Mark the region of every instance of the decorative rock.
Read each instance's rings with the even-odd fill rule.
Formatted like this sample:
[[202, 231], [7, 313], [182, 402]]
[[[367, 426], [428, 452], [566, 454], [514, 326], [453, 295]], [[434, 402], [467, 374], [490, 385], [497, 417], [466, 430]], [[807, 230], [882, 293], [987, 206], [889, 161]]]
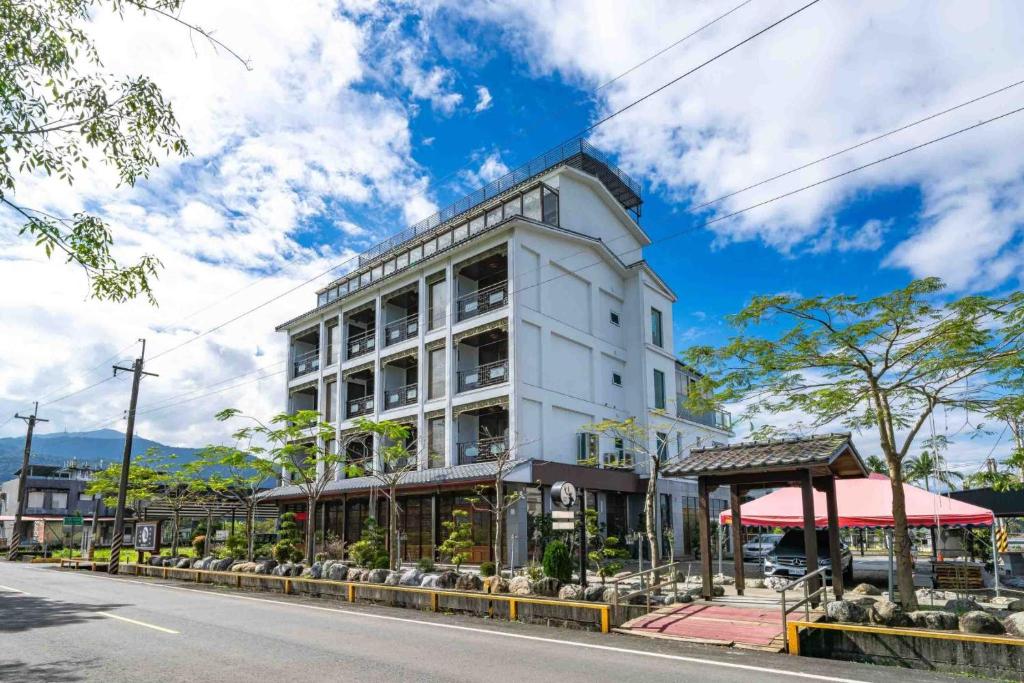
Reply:
[[843, 600], [837, 600], [826, 603], [825, 608], [826, 615], [830, 621], [845, 623], [864, 623], [867, 619], [867, 613], [865, 609], [859, 605], [849, 601]]
[[996, 617], [986, 612], [979, 610], [974, 610], [961, 615], [959, 619], [959, 631], [967, 633], [995, 635], [1002, 634], [1004, 630], [1003, 626]]
[[601, 601], [603, 602], [610, 603], [617, 601], [617, 595], [615, 587], [608, 587], [604, 589]]
[[545, 577], [532, 584], [532, 591], [539, 595], [547, 597], [556, 597], [561, 587], [561, 582], [557, 579], [553, 577]]
[[412, 568], [400, 575], [399, 585], [408, 586], [419, 586], [423, 577], [423, 573], [417, 568]]
[[212, 562], [209, 568], [214, 571], [227, 571], [234, 563], [234, 559], [229, 557], [223, 559]]
[[751, 579], [745, 579], [745, 587], [748, 588], [755, 589], [765, 588], [765, 580], [757, 578], [753, 578]]
[[723, 574], [716, 574], [713, 578], [713, 584], [722, 586], [729, 585], [733, 585], [736, 581], [731, 577], [727, 576]]
[[176, 563], [175, 567], [180, 569], [183, 568], [188, 568], [191, 566], [191, 562], [190, 558], [182, 558]]
[[384, 583], [389, 586], [398, 586], [400, 583], [402, 577], [402, 573], [398, 571], [390, 571], [387, 576]]
[[257, 563], [253, 573], [265, 575], [270, 574], [279, 564], [274, 560], [265, 560]]
[[899, 604], [884, 599], [876, 602], [868, 612], [872, 623], [885, 626], [896, 627], [910, 626], [911, 622]]
[[509, 581], [509, 592], [516, 595], [530, 595], [532, 591], [531, 583], [528, 577], [524, 576], [516, 576]]
[[369, 571], [368, 582], [370, 583], [381, 584], [385, 583], [390, 570], [384, 569], [374, 569]]
[[935, 610], [926, 610], [924, 613], [924, 627], [935, 630], [957, 630], [959, 626], [959, 620], [956, 614], [951, 612]]
[[343, 581], [348, 577], [349, 571], [349, 567], [339, 562], [335, 562], [330, 565], [328, 569], [326, 569], [326, 578], [335, 581]]
[[149, 566], [163, 566], [163, 558], [159, 556], [151, 556], [148, 561]]
[[289, 575], [295, 577], [301, 576], [304, 570], [304, 566], [301, 564], [291, 564]]
[[672, 596], [672, 604], [690, 603], [694, 600], [693, 596], [683, 593], [677, 594], [679, 595]]
[[843, 598], [850, 602], [865, 608], [869, 608], [874, 605], [878, 598], [873, 597], [869, 596], [863, 596], [859, 597], [853, 596], [849, 598]]
[[565, 600], [581, 600], [583, 597], [583, 589], [581, 586], [573, 584], [568, 584], [561, 587], [558, 593], [558, 598]]
[[973, 598], [958, 598], [947, 601], [944, 607], [946, 611], [951, 611], [960, 614], [974, 611], [978, 611], [982, 609]]
[[438, 588], [438, 582], [439, 576], [436, 574], [430, 574], [423, 576], [420, 585], [421, 587], [430, 588]]
[[451, 570], [442, 572], [438, 577], [436, 584], [438, 588], [445, 589], [451, 589], [455, 587], [460, 575]]
[[1009, 596], [1000, 596], [991, 598], [987, 602], [1000, 609], [1004, 609], [1013, 612], [1024, 611], [1024, 598], [1017, 598]]
[[769, 576], [764, 579], [764, 583], [765, 587], [775, 591], [779, 591], [790, 582], [788, 578], [777, 576]]
[[455, 588], [459, 590], [478, 591], [482, 590], [483, 586], [480, 577], [476, 574], [463, 574], [458, 576], [456, 581]]
[[861, 583], [852, 588], [850, 592], [862, 595], [880, 596], [883, 592], [877, 587], [871, 584], [865, 583]]
[[583, 599], [590, 602], [595, 602], [602, 601], [606, 587], [602, 585], [596, 584], [594, 585], [588, 585], [584, 590]]
[[1019, 612], [1010, 615], [1001, 623], [1008, 634], [1019, 637], [1024, 637], [1024, 612]]
[[322, 576], [323, 567], [322, 563], [318, 562], [314, 562], [312, 566], [309, 568], [310, 576], [315, 579], [320, 579]]
[[491, 594], [501, 594], [509, 592], [509, 581], [503, 577], [497, 576], [494, 576], [484, 579], [484, 591]]

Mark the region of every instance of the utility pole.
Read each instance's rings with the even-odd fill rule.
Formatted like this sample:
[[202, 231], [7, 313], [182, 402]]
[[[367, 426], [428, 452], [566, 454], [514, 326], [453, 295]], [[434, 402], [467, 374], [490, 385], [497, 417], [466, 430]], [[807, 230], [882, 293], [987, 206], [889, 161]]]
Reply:
[[15, 413], [16, 418], [27, 422], [27, 431], [21, 469], [19, 473], [18, 498], [11, 541], [8, 550], [8, 560], [13, 561], [17, 560], [20, 548], [21, 538], [21, 526], [27, 500], [27, 478], [33, 433], [36, 423], [50, 421], [38, 417], [38, 401], [35, 401], [32, 415], [25, 416]]
[[123, 543], [124, 529], [124, 517], [131, 460], [131, 455], [136, 409], [140, 383], [142, 376], [159, 376], [143, 370], [146, 343], [144, 339], [140, 339], [141, 345], [140, 355], [133, 363], [131, 368], [127, 368], [117, 365], [113, 366], [114, 377], [120, 371], [133, 373], [133, 381], [127, 420], [126, 435], [121, 468], [113, 535], [108, 570], [108, 574], [117, 574], [119, 569], [121, 547]]

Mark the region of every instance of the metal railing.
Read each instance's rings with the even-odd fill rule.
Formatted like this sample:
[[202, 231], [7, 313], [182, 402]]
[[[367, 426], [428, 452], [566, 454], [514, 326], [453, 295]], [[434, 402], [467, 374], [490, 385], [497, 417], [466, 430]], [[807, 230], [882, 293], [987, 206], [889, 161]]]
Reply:
[[414, 383], [392, 389], [386, 389], [384, 397], [384, 410], [391, 409], [415, 403], [418, 396], [418, 385]]
[[[781, 615], [784, 644], [788, 650], [787, 620], [790, 613], [803, 607], [806, 621], [810, 621], [810, 611], [812, 604], [816, 605], [822, 602], [822, 596], [826, 591], [825, 577], [828, 567], [820, 567], [820, 568], [797, 579], [776, 590], [781, 596]], [[798, 585], [803, 587], [803, 598], [791, 606], [787, 607], [786, 591], [795, 589]], [[817, 589], [810, 591], [809, 585], [814, 578], [819, 585]]]
[[714, 410], [702, 413], [692, 412], [679, 404], [685, 401], [685, 396], [677, 396], [677, 417], [681, 418], [707, 426], [727, 431], [731, 430], [731, 413], [723, 410]]
[[347, 404], [347, 417], [352, 418], [362, 416], [374, 412], [374, 400], [373, 395], [349, 400]]
[[[627, 605], [632, 598], [642, 595], [646, 597], [646, 605], [649, 612], [651, 605], [650, 597], [653, 592], [660, 592], [662, 588], [672, 587], [672, 594], [678, 602], [678, 577], [679, 571], [683, 566], [684, 562], [675, 562], [632, 573], [609, 582], [613, 589], [612, 606], [617, 608], [620, 600], [624, 600]], [[639, 577], [640, 589], [620, 595], [619, 585], [626, 581], [631, 581]], [[668, 572], [669, 579], [662, 582], [661, 577]]]
[[506, 305], [508, 298], [508, 284], [506, 280], [461, 296], [456, 299], [457, 320], [462, 321], [474, 317]]
[[375, 348], [376, 342], [376, 329], [371, 329], [363, 333], [349, 338], [347, 342], [347, 358], [350, 359], [372, 352]]
[[318, 371], [320, 366], [320, 350], [318, 348], [310, 351], [304, 352], [294, 357], [293, 362], [293, 378]]
[[498, 384], [508, 381], [508, 358], [479, 366], [471, 370], [464, 370], [458, 371], [458, 393], [474, 389]]
[[418, 314], [415, 313], [404, 318], [388, 323], [384, 327], [384, 345], [386, 346], [398, 343], [407, 339], [414, 337], [418, 334]]
[[458, 464], [468, 464], [478, 462], [485, 462], [494, 460], [509, 449], [505, 437], [496, 437], [494, 438], [481, 439], [471, 442], [465, 442], [457, 444], [458, 458]]

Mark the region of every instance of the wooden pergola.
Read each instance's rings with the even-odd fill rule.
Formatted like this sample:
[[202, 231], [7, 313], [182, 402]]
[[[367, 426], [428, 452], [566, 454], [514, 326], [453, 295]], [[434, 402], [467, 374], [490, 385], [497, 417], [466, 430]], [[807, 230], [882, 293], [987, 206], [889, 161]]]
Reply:
[[[861, 478], [867, 476], [867, 470], [848, 433], [823, 435], [804, 438], [733, 444], [693, 450], [687, 458], [664, 469], [663, 477], [696, 478], [698, 486], [698, 514], [704, 600], [712, 600], [712, 573], [710, 507], [709, 494], [721, 485], [730, 487], [731, 526], [736, 591], [743, 596], [745, 586], [742, 547], [741, 499], [745, 492], [754, 489], [797, 485], [802, 489], [806, 567], [806, 575], [818, 570], [818, 553], [813, 494], [814, 488], [826, 493], [828, 532], [833, 590], [837, 600], [843, 595], [841, 553], [835, 485], [835, 478]], [[814, 577], [810, 589], [815, 590], [820, 586]]]

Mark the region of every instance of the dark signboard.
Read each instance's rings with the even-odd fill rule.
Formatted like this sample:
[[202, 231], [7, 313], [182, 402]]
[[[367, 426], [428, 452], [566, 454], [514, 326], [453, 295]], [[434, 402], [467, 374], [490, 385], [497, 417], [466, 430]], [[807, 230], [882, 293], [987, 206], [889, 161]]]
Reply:
[[134, 528], [134, 532], [133, 536], [135, 549], [142, 551], [159, 552], [159, 522], [137, 522]]

